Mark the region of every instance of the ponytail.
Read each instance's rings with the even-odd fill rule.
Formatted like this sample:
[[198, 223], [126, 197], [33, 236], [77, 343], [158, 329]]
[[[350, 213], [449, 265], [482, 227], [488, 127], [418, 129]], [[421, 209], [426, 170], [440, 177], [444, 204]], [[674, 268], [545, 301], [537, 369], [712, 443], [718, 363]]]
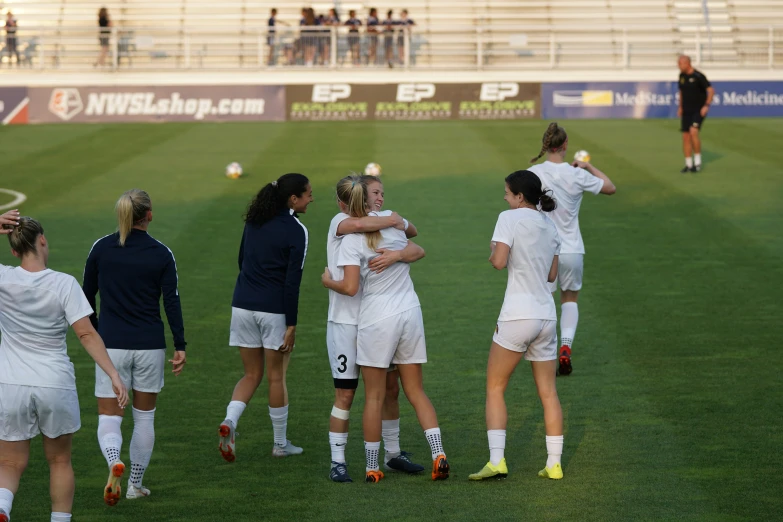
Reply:
[[521, 170], [508, 175], [505, 180], [511, 192], [515, 195], [522, 194], [526, 202], [535, 205], [545, 212], [550, 212], [556, 209], [556, 201], [551, 197], [552, 190], [543, 190], [540, 178], [533, 172], [526, 170]]
[[555, 201], [551, 195], [553, 191], [549, 190], [542, 191], [539, 201], [539, 205], [542, 211], [547, 212], [551, 212], [555, 210], [557, 206]]
[[548, 152], [553, 152], [561, 148], [567, 140], [567, 135], [565, 129], [562, 127], [558, 126], [557, 122], [553, 122], [548, 125], [542, 139], [542, 147], [538, 155], [530, 160], [530, 163], [535, 163]]
[[[12, 227], [8, 238], [11, 249], [21, 258], [28, 254], [37, 254], [37, 246], [36, 242], [39, 236], [44, 234], [43, 228], [38, 221], [30, 217], [22, 216], [19, 220], [18, 224]], [[10, 225], [4, 225], [5, 228], [10, 227]]]
[[115, 206], [118, 221], [119, 245], [124, 247], [127, 238], [130, 234], [133, 227], [144, 221], [147, 216], [147, 212], [151, 210], [151, 201], [148, 193], [140, 189], [132, 189], [122, 194]]
[[[338, 199], [347, 206], [349, 215], [359, 218], [368, 216], [367, 207], [368, 193], [367, 189], [368, 183], [367, 176], [362, 176], [354, 174], [341, 179], [338, 183], [336, 189]], [[365, 232], [368, 247], [374, 251], [377, 247], [382, 237], [380, 231]], [[373, 177], [371, 181], [380, 181]]]
[[278, 179], [267, 184], [262, 188], [251, 202], [244, 217], [246, 223], [261, 226], [271, 219], [281, 211], [288, 208], [288, 203], [291, 196], [301, 197], [306, 192], [309, 181], [307, 177], [301, 174], [291, 173], [282, 176]]

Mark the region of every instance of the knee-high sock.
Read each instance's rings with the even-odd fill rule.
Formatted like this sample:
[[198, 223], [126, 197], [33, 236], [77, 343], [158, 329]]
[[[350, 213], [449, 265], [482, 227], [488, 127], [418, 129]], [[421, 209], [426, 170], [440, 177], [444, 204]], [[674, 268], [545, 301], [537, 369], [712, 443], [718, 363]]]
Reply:
[[385, 453], [384, 461], [387, 462], [391, 459], [396, 457], [401, 453], [400, 444], [400, 418], [392, 420], [382, 420], [382, 434]]
[[578, 306], [576, 302], [566, 302], [561, 305], [561, 344], [571, 348], [577, 327], [579, 314], [578, 313]]
[[286, 446], [287, 442], [287, 431], [288, 405], [282, 407], [276, 408], [269, 407], [269, 414], [273, 425], [274, 435], [274, 444], [278, 446]]
[[99, 420], [97, 433], [99, 445], [108, 465], [111, 466], [117, 461], [121, 460], [121, 450], [123, 439], [122, 440], [121, 426], [123, 417], [119, 416], [103, 415], [99, 415]]
[[155, 440], [154, 421], [155, 409], [148, 411], [144, 411], [133, 408], [134, 428], [130, 446], [131, 468], [130, 484], [136, 487], [141, 487], [144, 474], [150, 462]]

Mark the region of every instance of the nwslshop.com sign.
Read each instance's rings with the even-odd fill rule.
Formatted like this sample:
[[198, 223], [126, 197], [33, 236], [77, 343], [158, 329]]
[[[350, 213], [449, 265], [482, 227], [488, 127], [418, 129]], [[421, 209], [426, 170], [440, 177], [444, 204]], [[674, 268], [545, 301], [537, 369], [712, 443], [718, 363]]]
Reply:
[[184, 86], [77, 87], [29, 88], [30, 108], [30, 123], [76, 122], [212, 121], [281, 121], [285, 119], [285, 89], [281, 86]]

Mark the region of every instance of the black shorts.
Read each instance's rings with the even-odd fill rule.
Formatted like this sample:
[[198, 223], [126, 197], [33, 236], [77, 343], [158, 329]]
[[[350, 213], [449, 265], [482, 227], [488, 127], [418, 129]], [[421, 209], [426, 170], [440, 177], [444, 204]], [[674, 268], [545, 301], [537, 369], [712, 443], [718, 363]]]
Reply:
[[684, 133], [689, 132], [691, 128], [701, 129], [703, 125], [704, 120], [707, 117], [702, 117], [699, 110], [695, 111], [687, 112], [684, 111], [681, 119], [681, 131]]
[[15, 37], [11, 37], [13, 38], [7, 38], [6, 41], [6, 50], [9, 54], [18, 52], [17, 51], [17, 42]]
[[100, 46], [104, 47], [108, 47], [109, 45], [109, 36], [100, 36], [99, 39]]

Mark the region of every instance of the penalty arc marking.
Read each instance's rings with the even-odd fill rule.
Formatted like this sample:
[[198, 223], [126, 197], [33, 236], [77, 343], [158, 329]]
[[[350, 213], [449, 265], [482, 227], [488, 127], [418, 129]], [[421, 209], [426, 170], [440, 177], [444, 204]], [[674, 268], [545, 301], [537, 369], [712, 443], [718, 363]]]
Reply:
[[8, 194], [14, 197], [14, 200], [8, 204], [0, 205], [0, 211], [4, 211], [10, 209], [16, 208], [27, 200], [26, 195], [20, 192], [2, 188], [0, 188], [0, 193]]

